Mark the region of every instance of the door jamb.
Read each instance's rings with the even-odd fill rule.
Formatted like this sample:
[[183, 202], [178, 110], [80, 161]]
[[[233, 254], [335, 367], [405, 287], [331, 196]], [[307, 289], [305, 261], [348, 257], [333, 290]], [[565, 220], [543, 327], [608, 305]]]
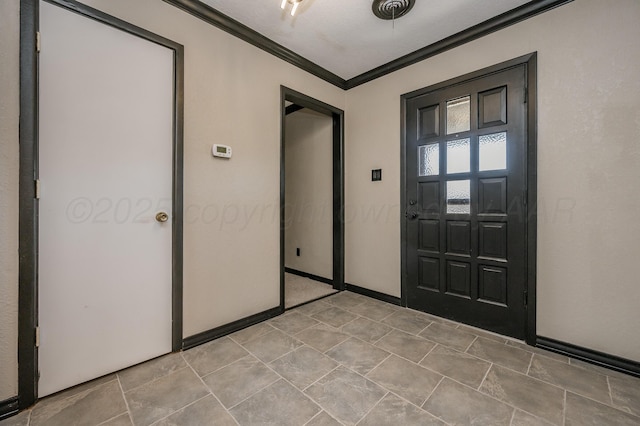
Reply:
[[281, 85], [281, 106], [280, 180], [280, 308], [283, 313], [285, 309], [285, 230], [286, 226], [285, 209], [285, 137], [286, 115], [286, 101], [331, 117], [333, 122], [333, 210], [333, 288], [340, 291], [345, 290], [344, 273], [344, 255], [345, 251], [344, 234], [344, 111], [318, 100]]
[[[407, 206], [406, 193], [406, 125], [407, 103], [409, 99], [431, 92], [479, 78], [511, 68], [524, 65], [525, 69], [525, 84], [527, 109], [525, 122], [527, 141], [525, 150], [527, 157], [525, 163], [526, 196], [525, 215], [525, 235], [526, 265], [525, 278], [526, 303], [525, 334], [526, 342], [530, 345], [536, 345], [536, 258], [537, 236], [537, 51], [493, 66], [492, 66], [402, 95], [401, 100], [401, 206]], [[408, 280], [406, 263], [407, 255], [407, 237], [406, 220], [401, 218], [401, 302], [403, 306], [407, 306], [407, 292]]]
[[[20, 127], [19, 142], [20, 146], [19, 205], [19, 292], [18, 349], [19, 378], [18, 391], [19, 409], [27, 408], [37, 401], [38, 369], [38, 354], [36, 344], [36, 328], [38, 324], [38, 205], [35, 182], [38, 178], [38, 80], [39, 68], [36, 35], [39, 30], [39, 0], [20, 0]], [[184, 96], [184, 46], [175, 42], [73, 0], [45, 0], [47, 2], [168, 48], [174, 52], [174, 102], [172, 186], [173, 209], [172, 238], [172, 351], [182, 350], [183, 338], [183, 140]]]

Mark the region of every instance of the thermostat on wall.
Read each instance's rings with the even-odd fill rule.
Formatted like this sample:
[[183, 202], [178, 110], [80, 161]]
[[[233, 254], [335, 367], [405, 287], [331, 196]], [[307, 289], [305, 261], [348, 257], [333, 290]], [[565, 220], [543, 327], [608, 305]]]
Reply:
[[212, 148], [212, 153], [214, 157], [231, 158], [232, 154], [232, 150], [231, 147], [224, 145], [218, 144], [214, 144]]

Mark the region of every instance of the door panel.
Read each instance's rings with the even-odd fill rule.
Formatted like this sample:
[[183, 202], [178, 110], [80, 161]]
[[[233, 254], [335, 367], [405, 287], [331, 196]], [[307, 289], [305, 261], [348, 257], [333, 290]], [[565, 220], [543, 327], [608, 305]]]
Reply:
[[[40, 3], [40, 29], [42, 36], [39, 83], [39, 170], [41, 185], [39, 228], [39, 323], [40, 331], [39, 366], [40, 372], [39, 393], [40, 397], [169, 352], [172, 347], [172, 200], [174, 73], [174, 54], [172, 50], [45, 2]], [[163, 223], [155, 220], [158, 211], [168, 212], [169, 220]]]
[[408, 284], [405, 288], [408, 306], [417, 309], [518, 338], [524, 338], [526, 313], [524, 294], [526, 282], [526, 257], [525, 244], [526, 218], [524, 214], [526, 189], [525, 66], [521, 65], [406, 99], [405, 162], [407, 212], [405, 222], [406, 229], [405, 272]]

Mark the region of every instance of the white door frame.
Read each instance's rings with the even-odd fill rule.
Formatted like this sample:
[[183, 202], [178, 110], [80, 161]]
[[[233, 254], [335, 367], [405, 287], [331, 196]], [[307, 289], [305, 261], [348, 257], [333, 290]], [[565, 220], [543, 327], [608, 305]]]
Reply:
[[[38, 364], [37, 338], [38, 314], [37, 298], [38, 292], [38, 201], [37, 197], [38, 161], [38, 70], [37, 36], [39, 25], [39, 0], [21, 0], [20, 73], [20, 118], [19, 247], [20, 262], [19, 267], [19, 378], [18, 401], [20, 409], [30, 406], [37, 400]], [[172, 351], [180, 351], [183, 345], [182, 324], [183, 303], [182, 290], [183, 248], [183, 117], [184, 85], [184, 49], [182, 45], [72, 0], [44, 0], [52, 4], [163, 46], [174, 52], [174, 99], [172, 195], [173, 209], [171, 216], [173, 220], [172, 229]]]

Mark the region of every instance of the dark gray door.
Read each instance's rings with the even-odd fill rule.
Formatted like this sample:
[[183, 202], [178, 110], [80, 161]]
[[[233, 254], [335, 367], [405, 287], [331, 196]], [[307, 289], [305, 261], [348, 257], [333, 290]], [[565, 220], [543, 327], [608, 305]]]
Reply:
[[406, 200], [404, 273], [406, 278], [405, 295], [409, 307], [514, 337], [524, 338], [526, 323], [525, 293], [526, 283], [526, 103], [525, 66], [521, 65], [488, 75], [406, 98], [405, 158]]

